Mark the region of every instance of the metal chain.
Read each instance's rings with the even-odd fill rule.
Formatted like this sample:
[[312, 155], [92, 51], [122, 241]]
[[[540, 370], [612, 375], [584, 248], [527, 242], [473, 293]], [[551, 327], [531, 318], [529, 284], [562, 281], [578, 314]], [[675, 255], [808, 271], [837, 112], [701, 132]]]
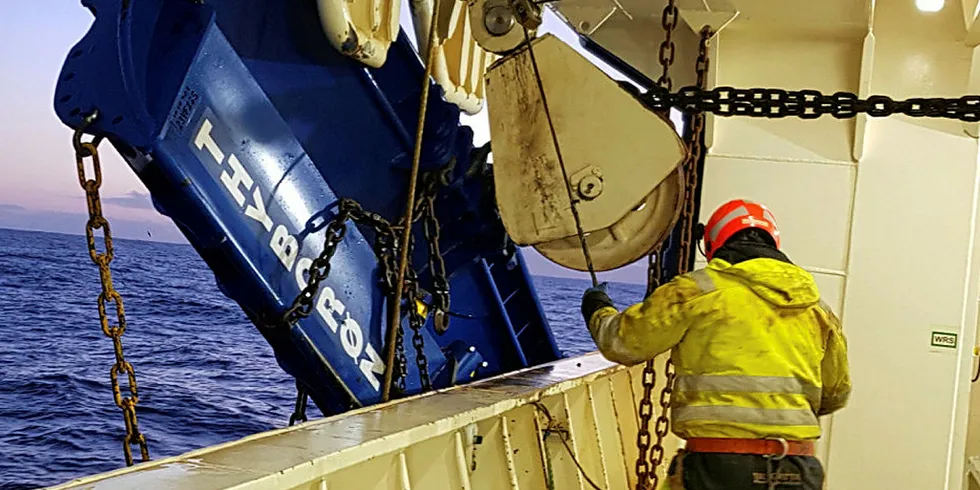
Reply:
[[[677, 8], [674, 0], [669, 0], [662, 12], [662, 26], [666, 35], [660, 46], [659, 61], [662, 67], [662, 73], [657, 82], [661, 90], [669, 94], [672, 87], [672, 81], [669, 72], [675, 57], [675, 45], [672, 39], [672, 34], [677, 25], [679, 17]], [[658, 245], [648, 256], [647, 282], [646, 296], [650, 294], [659, 286], [661, 274], [662, 260], [662, 245]], [[669, 121], [670, 106], [661, 111]]]
[[[637, 440], [638, 453], [636, 462], [637, 490], [656, 487], [647, 487], [648, 479], [651, 474], [656, 478], [655, 467], [653, 472], [650, 471], [647, 455], [650, 448], [651, 438], [649, 428], [653, 413], [652, 395], [656, 380], [656, 370], [655, 361], [651, 359], [645, 363], [642, 374], [643, 395], [641, 396], [638, 409], [639, 421]], [[658, 245], [649, 256], [647, 291], [648, 297], [659, 285], [662, 269], [662, 245]]]
[[654, 250], [648, 255], [647, 285], [646, 296], [649, 296], [659, 285], [662, 272], [662, 244], [658, 244]]
[[347, 231], [346, 222], [354, 210], [360, 208], [354, 201], [347, 199], [340, 199], [338, 213], [327, 225], [323, 250], [310, 264], [307, 283], [295, 299], [292, 305], [284, 314], [282, 318], [282, 323], [287, 326], [291, 325], [300, 319], [308, 317], [312, 313], [314, 306], [314, 299], [319, 291], [321, 282], [328, 277], [331, 266], [330, 262], [339, 244], [345, 236]]
[[[114, 288], [111, 275], [110, 264], [114, 256], [112, 237], [108, 220], [103, 216], [99, 191], [102, 181], [100, 158], [97, 147], [102, 138], [97, 137], [90, 142], [82, 142], [81, 138], [84, 131], [98, 116], [97, 112], [93, 112], [74, 133], [72, 140], [76, 159], [76, 165], [79, 182], [86, 195], [89, 218], [85, 227], [89, 254], [91, 259], [99, 268], [101, 289], [98, 299], [98, 312], [103, 333], [112, 340], [115, 356], [115, 362], [110, 370], [110, 379], [115, 403], [123, 412], [126, 434], [122, 444], [127, 467], [134, 464], [131, 445], [139, 445], [142, 463], [150, 460], [145, 436], [140, 432], [135, 408], [139, 401], [137, 381], [134, 368], [124, 357], [122, 342], [122, 336], [127, 328], [122, 297]], [[106, 303], [111, 301], [114, 305], [117, 321], [117, 326], [110, 325], [107, 315]], [[96, 247], [95, 233], [97, 229], [103, 229], [104, 252], [100, 253]], [[123, 396], [119, 383], [119, 374], [124, 374], [128, 377], [127, 396]], [[93, 170], [93, 179], [86, 178], [85, 159], [91, 158]]]
[[709, 90], [690, 86], [673, 93], [661, 87], [654, 87], [639, 98], [653, 111], [662, 111], [672, 107], [691, 113], [711, 113], [722, 117], [741, 116], [764, 118], [798, 117], [804, 119], [815, 119], [825, 115], [830, 115], [838, 119], [848, 119], [863, 113], [873, 117], [885, 117], [898, 114], [914, 117], [957, 119], [966, 122], [980, 122], [980, 95], [970, 95], [957, 98], [912, 98], [904, 100], [895, 100], [887, 96], [877, 95], [862, 99], [856, 94], [845, 92], [838, 92], [828, 95], [816, 90], [790, 90], [767, 88], [756, 88], [742, 89], [725, 86]]
[[672, 81], [669, 75], [669, 70], [674, 61], [676, 52], [674, 43], [672, 38], [672, 34], [678, 23], [679, 17], [679, 11], [675, 4], [675, 0], [669, 0], [662, 12], [662, 26], [665, 33], [665, 37], [660, 46], [659, 51], [659, 61], [662, 67], [662, 73], [657, 82], [659, 86], [669, 91], [672, 89]]
[[447, 332], [449, 325], [449, 317], [448, 313], [450, 306], [449, 285], [446, 277], [445, 264], [440, 249], [440, 224], [436, 216], [435, 207], [435, 193], [431, 192], [425, 198], [425, 209], [424, 234], [429, 246], [429, 269], [432, 282], [433, 320], [433, 325], [437, 333], [441, 334]]
[[[702, 137], [705, 121], [704, 113], [696, 112], [691, 115], [691, 128], [687, 144], [688, 150], [688, 156], [683, 166], [686, 179], [685, 194], [681, 215], [682, 230], [680, 234], [679, 247], [680, 254], [677, 267], [677, 274], [681, 275], [689, 272], [695, 239], [692, 232], [696, 219], [694, 215], [696, 206], [695, 196], [698, 183], [698, 166], [702, 152]], [[701, 31], [698, 56], [696, 63], [696, 77], [698, 87], [702, 89], [706, 87], [709, 64], [708, 52], [710, 39], [713, 34], [709, 27], [705, 26]]]
[[[433, 283], [433, 324], [437, 332], [444, 333], [448, 327], [449, 291], [448, 282], [445, 278], [445, 264], [439, 247], [440, 225], [435, 215], [435, 198], [440, 180], [452, 167], [453, 161], [447, 168], [424, 176], [422, 191], [413, 204], [413, 224], [422, 221], [424, 234], [429, 246], [429, 265]], [[408, 308], [409, 325], [413, 332], [412, 342], [416, 352], [416, 360], [422, 391], [428, 391], [432, 389], [428, 368], [428, 364], [422, 332], [426, 319], [417, 309], [422, 296], [416, 272], [410, 267], [405, 270], [402, 295]], [[382, 266], [386, 293], [393, 301], [395, 296], [398, 247], [395, 234], [404, 230], [404, 216], [397, 226], [392, 226], [379, 215], [371, 213], [373, 217], [369, 223], [376, 233], [376, 253]], [[398, 321], [399, 328], [395, 333], [395, 370], [392, 377], [395, 387], [401, 394], [406, 392], [407, 361], [404, 351], [404, 334]], [[414, 234], [409, 241], [409, 255], [414, 247]], [[444, 319], [444, 323], [440, 323], [440, 318]], [[377, 244], [384, 244], [378, 249]]]
[[647, 453], [650, 447], [651, 437], [649, 427], [653, 414], [653, 404], [651, 400], [653, 388], [655, 387], [656, 373], [654, 360], [646, 361], [642, 374], [642, 380], [643, 392], [638, 409], [640, 421], [637, 439], [638, 456], [636, 462], [636, 473], [637, 477], [636, 490], [648, 489], [648, 482], [650, 471]]
[[[886, 96], [877, 95], [862, 99], [857, 94], [842, 92], [827, 95], [815, 90], [791, 90], [764, 88], [741, 89], [729, 87], [706, 88], [706, 74], [709, 66], [708, 42], [713, 33], [706, 27], [702, 29], [697, 64], [697, 86], [684, 88], [672, 94], [667, 70], [673, 57], [673, 48], [666, 48], [670, 38], [670, 30], [662, 47], [660, 60], [665, 72], [658, 81], [659, 87], [652, 88], [640, 98], [653, 111], [663, 111], [676, 108], [691, 114], [692, 127], [688, 158], [684, 165], [686, 176], [677, 275], [688, 272], [693, 247], [694, 195], [697, 185], [697, 168], [702, 152], [701, 140], [704, 127], [704, 113], [710, 113], [723, 117], [740, 116], [767, 118], [798, 117], [804, 119], [814, 119], [826, 115], [841, 119], [852, 118], [861, 113], [874, 117], [885, 117], [897, 114], [909, 116], [954, 119], [969, 122], [980, 122], [980, 96], [970, 95], [957, 98], [915, 98], [896, 100]], [[649, 399], [656, 378], [652, 361], [648, 362], [643, 371], [644, 394], [639, 406], [640, 424], [638, 435], [637, 488], [656, 488], [659, 480], [656, 470], [663, 460], [662, 440], [669, 431], [668, 411], [675, 376], [672, 362], [669, 358], [666, 365], [666, 382], [660, 398], [661, 411], [655, 429], [657, 440], [652, 447], [650, 465], [644, 461], [650, 440], [649, 421], [652, 414], [652, 404]], [[650, 256], [648, 271], [648, 294], [652, 293], [660, 279], [659, 268], [661, 250], [659, 246]], [[669, 2], [663, 16], [665, 29], [670, 22], [673, 1]]]
[[[329, 276], [331, 265], [330, 261], [335, 253], [337, 247], [346, 235], [347, 227], [346, 222], [352, 210], [357, 205], [353, 201], [342, 199], [339, 203], [337, 215], [327, 225], [323, 250], [311, 263], [309, 270], [307, 283], [280, 319], [278, 326], [289, 327], [298, 321], [311, 315], [314, 307], [313, 302], [319, 291], [321, 282]], [[308, 399], [308, 390], [297, 378], [296, 383], [297, 392], [294, 410], [288, 421], [288, 426], [307, 421], [306, 410]]]
[[[669, 431], [669, 421], [668, 414], [675, 375], [672, 360], [668, 358], [665, 367], [665, 383], [660, 394], [660, 411], [654, 428], [655, 440], [651, 446], [649, 427], [653, 414], [653, 403], [651, 399], [656, 380], [655, 360], [648, 361], [643, 370], [643, 395], [640, 401], [639, 412], [640, 424], [637, 438], [638, 456], [636, 465], [638, 489], [657, 488], [659, 483], [657, 471], [664, 459], [663, 441]], [[676, 274], [682, 274], [688, 272], [693, 240], [692, 233], [694, 222], [695, 200], [698, 177], [697, 171], [702, 151], [701, 145], [704, 122], [704, 113], [693, 113], [687, 157], [682, 166], [685, 180], [685, 187], [680, 219], [679, 255]], [[708, 41], [713, 33], [706, 27], [701, 30], [701, 39], [696, 66], [698, 87], [705, 88], [708, 65]], [[659, 286], [662, 275], [662, 245], [658, 245], [649, 258], [648, 269], [647, 296]], [[672, 58], [661, 54], [661, 62], [664, 67], [664, 74], [659, 81], [662, 90], [669, 93], [670, 79], [667, 74]], [[676, 14], [676, 7], [670, 1], [665, 8], [663, 17], [665, 29], [676, 24], [676, 17], [671, 17], [671, 13]], [[662, 53], [671, 35], [668, 29]], [[670, 110], [668, 105], [660, 110]], [[646, 457], [649, 450], [649, 463]]]
[[[679, 254], [676, 275], [681, 275], [690, 271], [690, 261], [694, 246], [693, 227], [695, 221], [696, 193], [698, 182], [698, 166], [701, 159], [705, 117], [703, 113], [693, 113], [691, 117], [691, 129], [687, 143], [688, 147], [688, 157], [683, 166], [686, 178], [685, 183], [685, 196], [680, 218], [682, 225], [679, 242]], [[674, 383], [676, 376], [672, 359], [668, 358], [665, 365], [665, 382], [660, 394], [660, 404], [661, 410], [656, 422], [655, 429], [656, 439], [651, 450], [650, 457], [652, 488], [657, 488], [660, 476], [655, 472], [663, 462], [664, 457], [663, 440], [669, 432], [669, 419], [668, 415]], [[700, 88], [706, 87], [709, 64], [708, 52], [710, 39], [713, 34], [709, 27], [705, 26], [700, 33], [699, 53], [696, 63], [697, 83]]]
[[669, 431], [669, 420], [668, 413], [670, 405], [674, 383], [676, 376], [673, 364], [672, 359], [668, 358], [665, 365], [665, 382], [660, 395], [660, 401], [661, 411], [657, 418], [654, 431], [656, 438], [651, 450], [651, 463], [652, 470], [650, 473], [653, 485], [650, 488], [658, 488], [659, 476], [656, 471], [663, 462], [664, 456], [663, 440], [667, 435]]
[[[327, 225], [324, 249], [316, 259], [311, 263], [308, 282], [282, 318], [282, 323], [289, 325], [300, 319], [308, 317], [312, 312], [314, 299], [319, 291], [321, 282], [329, 276], [330, 262], [339, 244], [347, 234], [347, 219], [370, 229], [375, 233], [374, 250], [379, 264], [382, 286], [386, 296], [392, 298], [396, 289], [398, 244], [396, 235], [404, 225], [394, 226], [379, 214], [366, 211], [354, 200], [345, 198], [340, 200], [337, 214]], [[415, 271], [409, 268], [406, 272], [404, 297], [409, 305], [409, 322], [413, 332], [413, 345], [417, 352], [417, 361], [423, 390], [427, 391], [431, 389], [427, 360], [424, 351], [424, 338], [421, 333], [425, 320], [418, 310], [417, 301], [421, 296]], [[395, 338], [396, 360], [393, 367], [393, 377], [397, 389], [404, 394], [407, 363], [404, 353], [403, 335], [400, 327]], [[428, 209], [434, 196], [428, 193], [416, 205]], [[438, 240], [438, 222], [432, 237]], [[446, 290], [446, 302], [448, 306], [448, 290]], [[421, 219], [421, 215], [416, 213], [416, 219]], [[297, 409], [301, 406], [297, 398]], [[440, 255], [437, 262], [442, 263]], [[444, 274], [444, 266], [440, 270]]]
[[[391, 307], [395, 285], [397, 281], [396, 273], [397, 269], [395, 231], [385, 219], [377, 215], [372, 214], [368, 216], [359, 217], [362, 223], [368, 224], [375, 232], [374, 251], [379, 263], [383, 291], [388, 299], [389, 312], [393, 313]], [[404, 353], [403, 335], [400, 327], [396, 332], [395, 341], [395, 362], [392, 368], [394, 372], [392, 376], [394, 387], [399, 393], [404, 394], [406, 390], [407, 363]], [[388, 322], [389, 325], [401, 324], [396, 322]]]
[[298, 379], [296, 380], [297, 394], [294, 410], [289, 419], [288, 425], [291, 426], [297, 423], [306, 422], [308, 419], [306, 413], [308, 398], [308, 392], [305, 386]]
[[[422, 145], [431, 84], [430, 80], [435, 64], [433, 59], [438, 40], [436, 29], [430, 28], [426, 45], [423, 76], [412, 161], [406, 194], [405, 213], [402, 218], [404, 228], [400, 237], [399, 256], [394, 297], [390, 304], [393, 313], [389, 316], [390, 323], [385, 342], [385, 362], [390, 366], [396, 362], [396, 354], [397, 335], [401, 330], [401, 302], [410, 265], [409, 251], [412, 232], [413, 215], [422, 151]], [[391, 394], [393, 370], [387, 370], [385, 374], [382, 389], [382, 401], [389, 401]], [[433, 0], [433, 12], [440, 11], [441, 0]], [[417, 305], [413, 303], [410, 307], [417, 310]]]
[[395, 386], [400, 394], [406, 394], [406, 381], [408, 372], [407, 359], [405, 355], [404, 340], [404, 333], [400, 327], [396, 335], [395, 345], [396, 351], [396, 364], [397, 370], [394, 374]]
[[416, 362], [419, 374], [422, 391], [429, 391], [431, 388], [431, 382], [429, 376], [427, 358], [424, 351], [424, 338], [421, 333], [425, 319], [419, 311], [418, 302], [420, 295], [418, 280], [414, 272], [410, 269], [406, 273], [405, 289], [405, 296], [409, 313], [409, 325], [413, 332], [412, 340], [413, 346], [416, 351]]
[[[375, 232], [375, 249], [381, 269], [383, 288], [387, 297], [393, 302], [397, 286], [398, 246], [397, 235], [405, 225], [393, 226], [383, 217], [376, 213], [368, 212], [359, 207], [351, 215], [351, 220], [368, 227]], [[405, 279], [402, 285], [404, 298], [409, 309], [408, 313], [410, 328], [414, 329], [413, 344], [416, 350], [417, 363], [423, 392], [432, 388], [429, 380], [427, 359], [424, 353], [424, 337], [420, 334], [425, 320], [418, 311], [417, 302], [419, 295], [417, 278], [414, 270], [408, 266], [405, 273]], [[393, 375], [394, 387], [402, 394], [406, 392], [407, 361], [404, 351], [404, 337], [400, 320], [390, 323], [396, 326], [395, 339], [395, 363]], [[415, 240], [410, 240], [408, 253], [411, 254]], [[421, 214], [415, 214], [413, 221], [420, 218]], [[418, 208], [419, 203], [413, 205]]]
[[[415, 210], [413, 222], [422, 221], [425, 238], [428, 244], [429, 266], [433, 284], [433, 326], [438, 333], [444, 333], [448, 329], [449, 291], [448, 282], [445, 277], [445, 264], [439, 247], [440, 233], [440, 225], [435, 215], [435, 198], [440, 180], [452, 166], [453, 161], [446, 169], [428, 174], [424, 178], [424, 183], [421, 194], [414, 204]], [[422, 392], [432, 389], [422, 330], [426, 321], [418, 307], [422, 297], [419, 281], [416, 272], [411, 268], [406, 269], [403, 294], [409, 309], [408, 315], [409, 325], [413, 332], [412, 341], [416, 354], [416, 365], [419, 373]], [[404, 377], [407, 372], [407, 362], [404, 356], [403, 332], [399, 331], [396, 337], [396, 350], [401, 373], [397, 380], [399, 388], [404, 392]], [[414, 246], [414, 234], [409, 242], [409, 254]]]
[[[639, 423], [636, 443], [638, 452], [635, 467], [637, 477], [636, 490], [656, 488], [656, 482], [653, 487], [648, 487], [651, 475], [655, 483], [658, 479], [655, 467], [651, 470], [648, 460], [648, 451], [650, 450], [651, 436], [649, 429], [653, 413], [652, 393], [656, 382], [656, 370], [655, 361], [651, 359], [645, 363], [642, 374], [643, 393], [638, 407]], [[669, 73], [675, 57], [675, 45], [672, 38], [673, 31], [677, 24], [679, 18], [675, 0], [669, 0], [662, 13], [662, 25], [665, 35], [659, 49], [659, 61], [662, 67], [662, 73], [657, 81], [660, 90], [670, 94], [673, 85]], [[649, 296], [659, 286], [662, 273], [662, 263], [663, 253], [662, 244], [658, 244], [648, 257], [646, 296]], [[669, 105], [661, 112], [669, 112]]]

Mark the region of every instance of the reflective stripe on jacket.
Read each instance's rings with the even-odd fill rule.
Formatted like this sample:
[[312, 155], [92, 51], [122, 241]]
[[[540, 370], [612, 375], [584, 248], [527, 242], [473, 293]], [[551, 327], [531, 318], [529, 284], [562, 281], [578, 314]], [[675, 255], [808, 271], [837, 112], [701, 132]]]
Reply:
[[678, 277], [659, 288], [643, 302], [629, 307], [621, 313], [609, 306], [591, 315], [589, 330], [603, 355], [610, 360], [630, 366], [651, 359], [670, 349], [677, 376], [673, 393], [671, 414], [673, 430], [679, 437], [759, 438], [776, 436], [794, 440], [817, 439], [821, 433], [818, 417], [843, 408], [851, 390], [846, 351], [846, 342], [839, 320], [821, 298], [811, 275], [795, 265], [763, 257], [732, 265], [716, 257], [703, 269]]

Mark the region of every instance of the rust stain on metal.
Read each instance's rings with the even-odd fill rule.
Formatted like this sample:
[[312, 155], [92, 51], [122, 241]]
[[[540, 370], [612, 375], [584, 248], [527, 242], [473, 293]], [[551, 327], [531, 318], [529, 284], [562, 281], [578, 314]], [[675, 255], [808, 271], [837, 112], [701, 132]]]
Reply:
[[533, 130], [520, 133], [518, 142], [520, 154], [531, 155], [529, 165], [531, 171], [525, 178], [521, 179], [523, 194], [539, 203], [530, 214], [536, 228], [540, 230], [553, 228], [560, 226], [563, 218], [562, 214], [567, 208], [560, 184], [561, 170], [553, 153], [552, 143], [543, 128], [547, 128], [549, 124], [537, 86], [534, 72], [528, 56], [521, 56], [519, 61], [511, 64], [512, 69], [507, 74], [513, 78], [509, 81], [514, 86], [522, 88], [524, 92], [517, 102], [519, 111], [514, 112], [515, 116], [531, 121], [529, 126]]
[[354, 25], [349, 23], [347, 31], [349, 35], [339, 38], [340, 50], [343, 54], [357, 60], [366, 59], [372, 57], [375, 53], [375, 45], [369, 39], [361, 43], [358, 37], [356, 29]]

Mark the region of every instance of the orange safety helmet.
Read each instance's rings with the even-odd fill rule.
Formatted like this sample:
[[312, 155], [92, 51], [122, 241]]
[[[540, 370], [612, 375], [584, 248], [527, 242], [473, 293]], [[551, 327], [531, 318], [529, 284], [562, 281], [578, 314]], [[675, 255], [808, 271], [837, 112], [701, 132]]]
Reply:
[[736, 233], [747, 228], [759, 228], [767, 232], [774, 239], [777, 249], [780, 245], [780, 236], [774, 215], [766, 206], [751, 201], [740, 199], [736, 199], [723, 204], [713, 213], [705, 226], [703, 239], [704, 241], [706, 258], [710, 261], [717, 250], [730, 238]]

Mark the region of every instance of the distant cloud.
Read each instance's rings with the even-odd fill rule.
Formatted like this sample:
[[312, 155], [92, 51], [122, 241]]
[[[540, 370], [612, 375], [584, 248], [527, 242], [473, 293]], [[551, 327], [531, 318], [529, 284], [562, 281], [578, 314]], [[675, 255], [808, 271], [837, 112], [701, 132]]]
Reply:
[[24, 207], [18, 205], [12, 204], [8, 204], [0, 203], [0, 211], [21, 211], [25, 209]]
[[122, 196], [114, 197], [103, 197], [102, 201], [107, 203], [114, 204], [124, 207], [138, 209], [144, 209], [153, 210], [154, 208], [151, 200], [149, 194], [142, 193], [134, 190]]

